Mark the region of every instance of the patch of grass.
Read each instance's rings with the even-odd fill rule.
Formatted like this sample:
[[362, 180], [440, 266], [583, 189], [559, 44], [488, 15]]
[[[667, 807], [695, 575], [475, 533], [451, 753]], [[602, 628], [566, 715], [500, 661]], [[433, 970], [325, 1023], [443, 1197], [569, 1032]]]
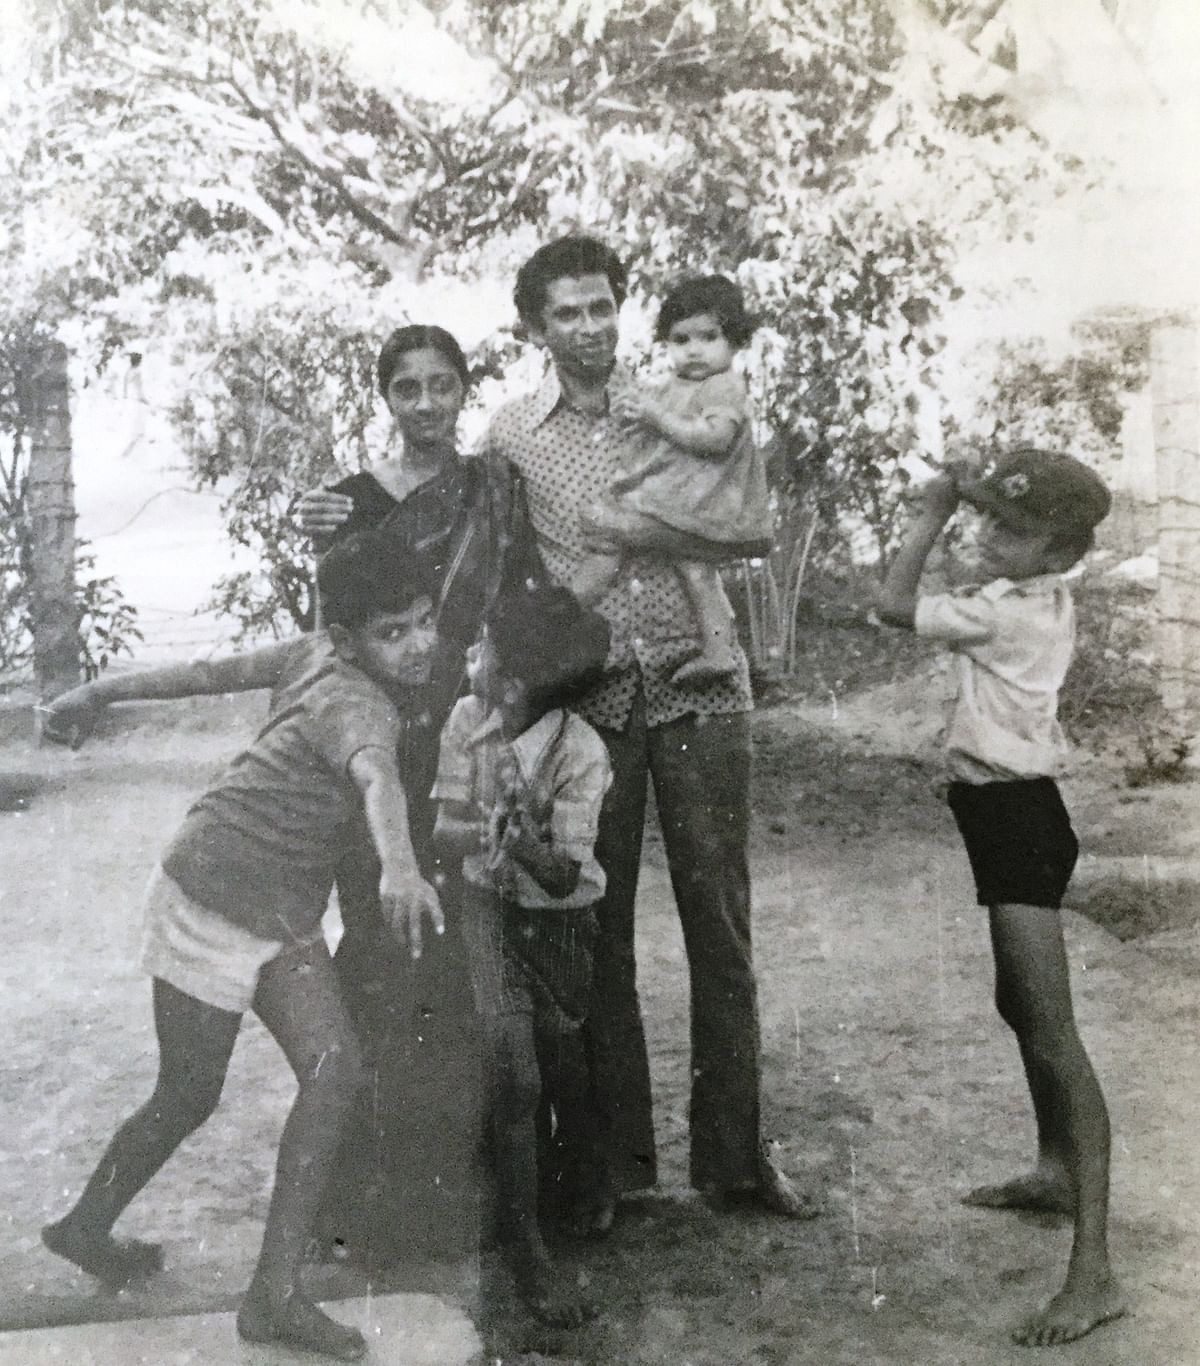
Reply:
[[1089, 891], [1086, 902], [1079, 907], [1080, 912], [1123, 942], [1144, 938], [1166, 930], [1194, 925], [1200, 917], [1200, 901], [1195, 884], [1184, 881], [1159, 881], [1144, 883], [1130, 879], [1115, 877], [1099, 883]]

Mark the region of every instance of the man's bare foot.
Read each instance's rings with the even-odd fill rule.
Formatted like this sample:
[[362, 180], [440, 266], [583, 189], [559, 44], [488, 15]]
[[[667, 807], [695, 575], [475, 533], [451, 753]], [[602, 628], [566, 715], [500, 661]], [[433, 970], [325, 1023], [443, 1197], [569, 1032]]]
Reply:
[[1065, 1178], [1034, 1171], [1028, 1174], [1002, 1183], [977, 1187], [962, 1197], [961, 1203], [968, 1206], [993, 1209], [1011, 1209], [1070, 1215], [1075, 1213], [1075, 1199], [1073, 1191]]
[[1109, 1278], [1099, 1284], [1076, 1290], [1066, 1287], [1043, 1308], [1013, 1333], [1013, 1340], [1022, 1346], [1047, 1346], [1068, 1343], [1081, 1338], [1103, 1324], [1122, 1317], [1127, 1311], [1127, 1304], [1119, 1286], [1113, 1279]]
[[520, 1295], [536, 1318], [547, 1327], [576, 1328], [594, 1315], [595, 1309], [579, 1287], [573, 1284], [554, 1266], [545, 1251], [523, 1250], [513, 1257], [513, 1270]]
[[162, 1245], [135, 1240], [117, 1241], [109, 1235], [93, 1236], [84, 1234], [65, 1220], [44, 1226], [41, 1235], [43, 1244], [51, 1251], [69, 1261], [111, 1288], [119, 1288], [131, 1282], [145, 1278], [163, 1269]]

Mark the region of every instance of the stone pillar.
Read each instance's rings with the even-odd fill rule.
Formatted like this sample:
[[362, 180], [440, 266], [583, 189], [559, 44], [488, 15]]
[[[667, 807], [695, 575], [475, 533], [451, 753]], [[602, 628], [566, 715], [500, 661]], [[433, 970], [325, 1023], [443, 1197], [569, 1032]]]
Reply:
[[1159, 519], [1158, 538], [1159, 562], [1156, 639], [1164, 707], [1180, 722], [1185, 735], [1194, 735], [1200, 717], [1200, 330], [1194, 317], [1178, 317], [1163, 321], [1153, 332], [1151, 362]]

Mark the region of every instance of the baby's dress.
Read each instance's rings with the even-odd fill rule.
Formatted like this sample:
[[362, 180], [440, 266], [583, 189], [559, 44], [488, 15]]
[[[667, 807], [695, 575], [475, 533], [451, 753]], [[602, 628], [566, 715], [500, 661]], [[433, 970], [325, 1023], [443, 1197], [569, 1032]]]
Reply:
[[731, 369], [698, 381], [672, 377], [657, 391], [658, 402], [672, 413], [689, 419], [707, 415], [735, 419], [738, 431], [726, 455], [710, 458], [690, 453], [660, 436], [647, 442], [635, 467], [612, 483], [610, 494], [617, 507], [654, 518], [675, 529], [728, 548], [731, 559], [765, 555], [770, 549], [771, 528], [764, 461], [751, 436], [746, 387], [740, 377]]

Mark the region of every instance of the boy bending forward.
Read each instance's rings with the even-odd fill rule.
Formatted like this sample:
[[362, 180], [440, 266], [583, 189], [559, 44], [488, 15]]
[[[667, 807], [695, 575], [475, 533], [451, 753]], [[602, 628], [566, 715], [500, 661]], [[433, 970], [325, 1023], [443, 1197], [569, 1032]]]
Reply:
[[[1105, 1100], [1076, 1029], [1059, 909], [1076, 860], [1078, 844], [1054, 779], [1066, 747], [1057, 718], [1058, 693], [1073, 652], [1074, 618], [1071, 597], [1061, 576], [1092, 547], [1094, 527], [1108, 514], [1110, 495], [1096, 475], [1070, 456], [1024, 448], [1008, 455], [982, 476], [943, 474], [925, 487], [923, 507], [890, 568], [878, 600], [881, 620], [945, 642], [956, 652], [958, 694], [946, 741], [952, 780], [947, 797], [967, 848], [980, 904], [988, 907], [995, 965], [997, 1009], [1016, 1036], [1036, 1116], [1039, 1153], [1032, 1173], [969, 1193], [964, 1203], [991, 1208], [1058, 1210], [1074, 1216], [1074, 1240], [1065, 1283], [1057, 1295], [1013, 1336], [1028, 1346], [1069, 1342], [1125, 1312], [1124, 1302], [1109, 1268], [1107, 1230], [1110, 1132]], [[984, 514], [977, 541], [981, 586], [943, 595], [917, 596], [924, 561], [962, 499]]]

